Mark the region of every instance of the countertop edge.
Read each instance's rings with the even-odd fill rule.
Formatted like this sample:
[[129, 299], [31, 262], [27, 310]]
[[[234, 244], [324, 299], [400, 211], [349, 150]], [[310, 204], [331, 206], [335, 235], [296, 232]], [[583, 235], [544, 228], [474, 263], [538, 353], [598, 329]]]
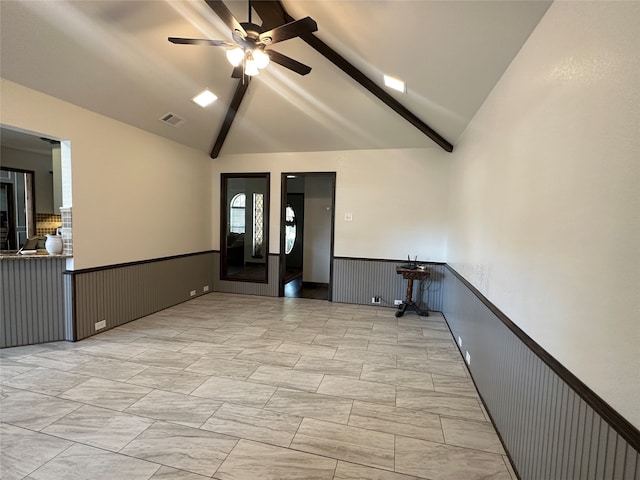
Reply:
[[33, 254], [29, 255], [13, 254], [0, 254], [0, 261], [5, 260], [32, 260], [55, 259], [64, 259], [73, 258], [73, 255], [63, 254], [52, 255], [46, 254]]

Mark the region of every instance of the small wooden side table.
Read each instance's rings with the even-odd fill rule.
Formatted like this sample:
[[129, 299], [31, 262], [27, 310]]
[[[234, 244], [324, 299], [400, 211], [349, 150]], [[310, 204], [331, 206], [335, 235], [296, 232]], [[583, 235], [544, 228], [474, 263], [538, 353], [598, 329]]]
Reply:
[[396, 267], [396, 273], [400, 275], [407, 280], [407, 286], [406, 297], [403, 303], [398, 306], [398, 310], [395, 314], [396, 317], [402, 317], [407, 310], [413, 310], [420, 316], [428, 316], [428, 310], [421, 310], [419, 306], [412, 300], [413, 286], [413, 280], [424, 280], [430, 276], [430, 270], [417, 268], [413, 269], [402, 267]]

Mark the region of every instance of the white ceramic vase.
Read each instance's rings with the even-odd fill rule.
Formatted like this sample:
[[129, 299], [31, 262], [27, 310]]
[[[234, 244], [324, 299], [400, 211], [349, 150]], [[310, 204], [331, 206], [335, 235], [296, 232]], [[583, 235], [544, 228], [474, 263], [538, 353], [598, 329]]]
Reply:
[[49, 255], [54, 255], [61, 254], [63, 250], [63, 244], [62, 237], [58, 235], [53, 235], [47, 234], [46, 236], [47, 238], [45, 243], [45, 247]]

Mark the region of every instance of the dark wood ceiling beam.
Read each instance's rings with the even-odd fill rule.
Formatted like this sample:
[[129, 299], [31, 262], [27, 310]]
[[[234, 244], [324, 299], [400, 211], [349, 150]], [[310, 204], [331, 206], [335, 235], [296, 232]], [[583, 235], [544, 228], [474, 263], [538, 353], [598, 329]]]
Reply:
[[240, 105], [249, 85], [250, 81], [249, 77], [245, 76], [244, 79], [240, 79], [222, 125], [215, 142], [210, 155], [212, 159], [217, 158], [223, 145]]
[[[293, 18], [287, 15], [279, 1], [267, 0], [254, 0], [250, 2], [252, 7], [258, 14], [262, 22], [262, 26], [266, 29], [271, 29], [289, 22], [289, 21], [293, 21]], [[292, 20], [287, 20], [288, 16]]]
[[[454, 146], [425, 123], [388, 93], [334, 50], [311, 33], [300, 36], [303, 40], [393, 110], [436, 143], [447, 152], [451, 152]], [[278, 26], [296, 20], [286, 12], [280, 0], [260, 0], [251, 2], [251, 6], [256, 10], [266, 28], [274, 28]], [[249, 84], [249, 78], [245, 76], [239, 83], [211, 152], [211, 158], [217, 158], [229, 131]]]
[[[392, 96], [329, 46], [313, 34], [300, 35], [304, 41], [348, 75], [393, 110], [436, 143], [447, 152], [452, 152], [453, 145], [404, 106]], [[253, 7], [261, 17], [265, 16], [271, 22], [281, 21], [290, 22], [294, 20], [286, 11], [280, 0], [264, 0], [251, 2]]]
[[324, 56], [335, 65], [393, 110], [436, 143], [447, 152], [453, 152], [453, 145], [404, 106], [339, 54], [312, 33], [301, 36], [304, 41]]

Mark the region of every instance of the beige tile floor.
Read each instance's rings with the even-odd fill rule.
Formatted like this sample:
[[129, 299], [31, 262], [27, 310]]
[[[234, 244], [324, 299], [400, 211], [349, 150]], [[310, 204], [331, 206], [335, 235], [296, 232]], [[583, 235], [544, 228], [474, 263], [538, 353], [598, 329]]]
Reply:
[[441, 315], [420, 317], [411, 312], [397, 320], [392, 309], [338, 304], [318, 300], [257, 297], [212, 293], [76, 343], [62, 342], [0, 350], [0, 479], [57, 479], [220, 479], [435, 480], [514, 479], [510, 465]]

